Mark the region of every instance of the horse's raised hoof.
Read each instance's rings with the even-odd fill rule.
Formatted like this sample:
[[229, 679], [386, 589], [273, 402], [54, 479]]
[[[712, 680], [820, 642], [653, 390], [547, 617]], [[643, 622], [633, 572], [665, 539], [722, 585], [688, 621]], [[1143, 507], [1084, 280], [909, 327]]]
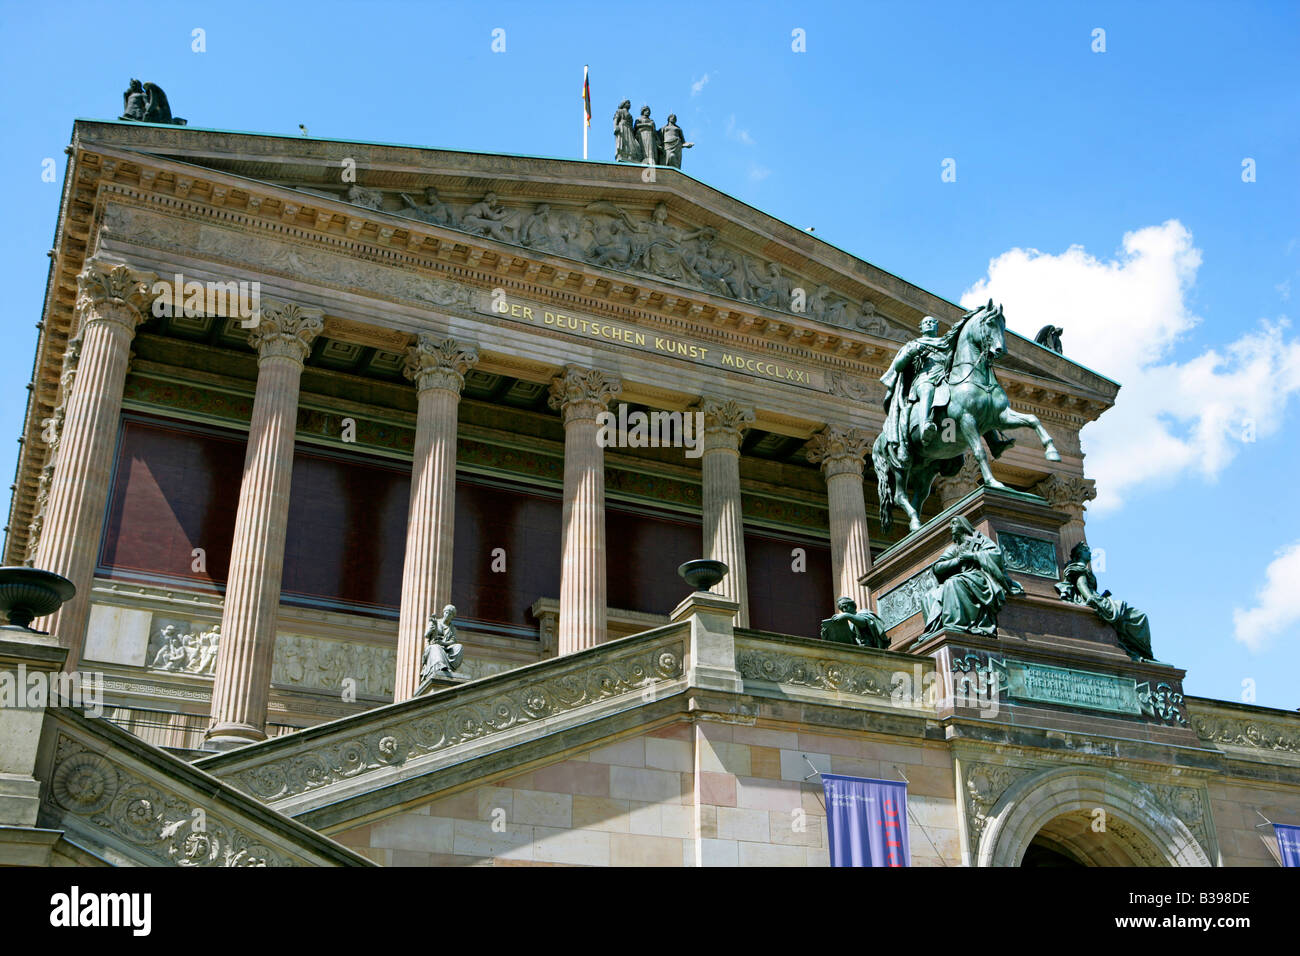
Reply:
[[1062, 459], [1054, 445], [1048, 445], [1045, 450], [1045, 460], [1053, 462], [1058, 462]]

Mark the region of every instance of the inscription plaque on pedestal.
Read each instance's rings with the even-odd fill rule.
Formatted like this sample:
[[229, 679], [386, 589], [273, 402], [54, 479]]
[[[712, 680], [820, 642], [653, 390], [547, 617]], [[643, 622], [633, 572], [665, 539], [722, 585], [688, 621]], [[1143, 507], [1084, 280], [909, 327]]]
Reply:
[[1138, 715], [1142, 712], [1139, 705], [1136, 681], [1132, 678], [1009, 660], [1005, 664], [1008, 697], [1110, 712]]

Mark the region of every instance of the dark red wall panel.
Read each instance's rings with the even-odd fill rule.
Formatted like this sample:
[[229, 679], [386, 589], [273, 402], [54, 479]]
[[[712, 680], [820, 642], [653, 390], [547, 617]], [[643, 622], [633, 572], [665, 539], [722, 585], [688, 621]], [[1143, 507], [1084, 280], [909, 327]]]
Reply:
[[299, 450], [295, 455], [291, 489], [282, 594], [296, 603], [313, 603], [396, 612], [400, 604], [409, 493], [409, 469], [401, 465], [359, 460], [323, 452]]
[[[561, 569], [561, 502], [558, 495], [539, 494], [462, 479], [457, 484], [452, 600], [460, 617], [530, 628], [537, 626], [527, 610], [540, 597], [559, 598]], [[504, 571], [493, 571], [493, 550], [504, 549]]]
[[[116, 576], [161, 576], [182, 578], [213, 585], [224, 585], [227, 574], [246, 445], [243, 435], [207, 429], [168, 425], [133, 418], [124, 420], [99, 563]], [[194, 548], [204, 548], [207, 572], [193, 571]]]
[[[754, 629], [814, 638], [818, 637], [820, 621], [835, 613], [830, 547], [782, 539], [748, 531], [745, 536], [751, 623]], [[793, 548], [804, 548], [808, 567], [802, 572], [793, 570]]]

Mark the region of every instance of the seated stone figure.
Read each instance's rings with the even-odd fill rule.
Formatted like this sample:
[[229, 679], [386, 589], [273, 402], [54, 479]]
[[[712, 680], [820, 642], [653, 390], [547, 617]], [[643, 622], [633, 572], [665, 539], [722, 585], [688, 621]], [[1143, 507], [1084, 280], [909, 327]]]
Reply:
[[1100, 619], [1115, 629], [1121, 647], [1135, 660], [1153, 661], [1149, 620], [1146, 614], [1112, 597], [1109, 590], [1099, 593], [1097, 581], [1091, 567], [1091, 550], [1085, 542], [1080, 542], [1071, 549], [1070, 562], [1064, 570], [1063, 580], [1054, 586], [1063, 600], [1091, 607]]
[[438, 677], [448, 677], [460, 667], [463, 654], [463, 646], [455, 641], [456, 635], [453, 619], [457, 608], [449, 604], [444, 607], [441, 616], [431, 615], [428, 627], [424, 636], [426, 643], [422, 659], [420, 678], [421, 682]]
[[931, 567], [938, 584], [928, 595], [926, 634], [947, 629], [983, 635], [996, 635], [998, 614], [1009, 596], [1023, 593], [1023, 589], [1008, 574], [1000, 548], [991, 540], [975, 530], [964, 517], [957, 516], [949, 523], [954, 541]]
[[889, 642], [881, 618], [869, 611], [858, 611], [855, 600], [846, 596], [838, 599], [836, 603], [838, 611], [834, 616], [821, 622], [820, 635], [823, 640], [842, 643], [848, 643], [866, 647], [889, 648]]

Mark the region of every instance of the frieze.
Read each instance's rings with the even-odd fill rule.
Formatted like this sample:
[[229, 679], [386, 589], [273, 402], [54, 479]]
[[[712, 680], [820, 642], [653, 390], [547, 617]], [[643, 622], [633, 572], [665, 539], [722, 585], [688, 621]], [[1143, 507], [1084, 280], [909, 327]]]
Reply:
[[1036, 576], [1048, 578], [1054, 581], [1059, 577], [1055, 544], [1050, 540], [1001, 531], [998, 534], [998, 542], [1002, 550], [1008, 569]]
[[266, 845], [256, 834], [239, 826], [212, 809], [210, 800], [201, 805], [147, 777], [90, 749], [78, 740], [60, 733], [46, 789], [46, 802], [55, 810], [81, 818], [97, 829], [126, 843], [156, 864], [190, 867], [277, 866], [300, 866], [310, 862]]
[[809, 687], [818, 690], [891, 700], [903, 693], [907, 675], [895, 669], [868, 664], [853, 664], [841, 659], [794, 653], [767, 648], [745, 647], [736, 651], [737, 670], [745, 680]]
[[426, 705], [406, 716], [358, 734], [346, 740], [259, 763], [234, 772], [226, 779], [261, 800], [275, 801], [318, 789], [374, 769], [394, 766], [468, 742], [485, 739], [517, 726], [550, 719], [596, 702], [624, 695], [654, 684], [676, 680], [683, 675], [684, 645], [678, 641], [630, 651], [617, 658], [579, 666], [554, 676], [505, 687], [495, 685], [477, 690], [472, 686], [427, 701]]
[[279, 634], [276, 640], [271, 677], [272, 683], [293, 688], [337, 695], [344, 691], [344, 681], [352, 680], [351, 688], [357, 696], [389, 701], [393, 698], [396, 667], [396, 648], [351, 642], [336, 641], [291, 634]]
[[1300, 755], [1300, 722], [1286, 722], [1256, 718], [1240, 718], [1223, 715], [1191, 712], [1191, 723], [1199, 738], [1212, 743], [1261, 751], [1277, 751]]

